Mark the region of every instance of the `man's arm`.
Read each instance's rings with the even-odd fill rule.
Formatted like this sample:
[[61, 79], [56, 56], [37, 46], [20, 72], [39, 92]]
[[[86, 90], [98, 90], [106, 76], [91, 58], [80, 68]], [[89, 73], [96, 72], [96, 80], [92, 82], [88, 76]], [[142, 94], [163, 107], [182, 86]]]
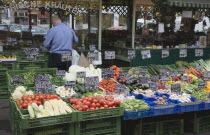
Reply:
[[53, 38], [54, 34], [54, 32], [51, 28], [50, 30], [46, 36], [46, 38], [44, 42], [44, 46], [48, 48], [51, 46], [51, 42]]
[[72, 30], [73, 36], [73, 41], [74, 43], [78, 43], [78, 38], [74, 31], [75, 30]]

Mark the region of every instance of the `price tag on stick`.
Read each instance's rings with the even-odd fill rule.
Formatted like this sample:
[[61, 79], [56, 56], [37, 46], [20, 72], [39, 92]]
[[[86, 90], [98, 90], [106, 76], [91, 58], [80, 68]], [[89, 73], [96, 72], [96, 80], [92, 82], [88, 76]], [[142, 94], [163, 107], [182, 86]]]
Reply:
[[177, 76], [177, 72], [175, 71], [170, 71], [169, 74], [171, 78], [176, 78]]
[[180, 93], [181, 89], [181, 88], [180, 84], [171, 84], [171, 88], [172, 92]]
[[26, 58], [29, 60], [35, 60], [39, 58], [39, 48], [25, 48], [23, 49], [26, 55]]
[[89, 47], [90, 51], [95, 51], [96, 49], [96, 45], [90, 45]]
[[140, 69], [140, 74], [144, 76], [147, 74], [148, 70], [146, 69]]
[[185, 69], [185, 67], [181, 67], [179, 68], [178, 69], [178, 73], [180, 74], [184, 74], [185, 72], [186, 67]]
[[159, 78], [160, 77], [156, 75], [152, 75], [154, 76], [151, 76], [151, 82], [158, 82]]
[[76, 82], [74, 81], [66, 81], [65, 84], [65, 88], [74, 88], [76, 86]]
[[127, 76], [127, 72], [123, 71], [120, 71], [119, 76], [121, 78], [125, 78]]
[[159, 71], [159, 75], [162, 76], [166, 76], [167, 74], [167, 70], [165, 69], [160, 69]]
[[197, 67], [196, 65], [196, 70], [199, 71], [203, 71], [203, 67], [199, 65]]
[[13, 79], [13, 84], [15, 85], [19, 85], [24, 84], [24, 77], [22, 76], [14, 76]]
[[198, 84], [198, 88], [206, 88], [206, 82], [204, 81], [199, 81]]
[[115, 92], [119, 92], [119, 93], [124, 91], [125, 90], [125, 86], [121, 84], [116, 84], [115, 88]]
[[157, 90], [158, 88], [158, 83], [156, 82], [150, 82], [149, 84], [149, 88], [152, 90]]
[[115, 59], [115, 51], [105, 51], [105, 59], [110, 60], [108, 59], [112, 60], [110, 59]]
[[86, 76], [86, 72], [84, 71], [80, 71], [82, 72], [77, 72], [77, 78], [85, 78]]
[[59, 77], [63, 78], [65, 75], [66, 71], [64, 70], [57, 70], [56, 72], [56, 76]]
[[84, 85], [85, 89], [90, 90], [94, 90], [98, 89], [99, 80], [98, 76], [94, 76], [96, 77], [86, 77], [85, 80], [85, 84]]
[[62, 53], [61, 56], [61, 61], [63, 62], [67, 62], [72, 60], [72, 52], [67, 52], [69, 53]]
[[162, 76], [161, 79], [162, 82], [168, 82], [168, 77], [166, 76]]
[[188, 82], [189, 77], [187, 76], [182, 76], [181, 78], [181, 82]]
[[114, 76], [114, 70], [109, 68], [105, 69], [102, 69], [102, 78], [113, 78]]
[[140, 77], [139, 79], [139, 83], [142, 84], [148, 84], [148, 77]]
[[52, 83], [49, 77], [49, 76], [41, 74], [36, 74], [35, 77], [35, 93], [40, 94], [48, 94], [52, 93]]

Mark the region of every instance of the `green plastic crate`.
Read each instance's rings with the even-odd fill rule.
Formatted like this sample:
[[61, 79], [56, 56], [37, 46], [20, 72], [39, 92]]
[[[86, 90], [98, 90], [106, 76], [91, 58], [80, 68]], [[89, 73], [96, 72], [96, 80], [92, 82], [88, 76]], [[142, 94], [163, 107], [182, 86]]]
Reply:
[[[7, 84], [10, 92], [13, 92], [15, 87], [11, 82], [11, 78], [13, 78], [13, 77], [18, 75], [20, 76], [24, 74], [25, 73], [30, 72], [30, 70], [35, 70], [33, 71], [37, 74], [41, 73], [42, 74], [48, 74], [52, 76], [52, 77], [56, 77], [56, 70], [58, 69], [52, 68], [46, 68], [44, 69], [38, 69], [22, 70], [11, 70], [7, 71]], [[33, 88], [34, 86], [33, 82], [32, 84], [24, 84], [22, 85], [26, 86], [30, 88]], [[52, 82], [52, 83], [57, 85], [62, 84], [62, 80], [59, 81], [61, 82]]]
[[40, 127], [51, 126], [61, 124], [69, 124], [75, 122], [77, 118], [76, 116], [76, 112], [78, 112], [72, 108], [73, 110], [73, 112], [71, 114], [63, 115], [54, 116], [50, 117], [46, 117], [40, 118], [30, 119], [29, 113], [27, 109], [18, 109], [18, 108], [15, 102], [12, 102], [12, 107], [14, 107], [15, 116], [17, 120], [14, 124], [17, 124], [17, 121], [19, 126], [22, 130], [23, 129], [37, 128]]
[[107, 118], [116, 117], [123, 116], [124, 112], [123, 114], [123, 108], [121, 107], [115, 107], [117, 108], [103, 109], [102, 109], [90, 111], [79, 112], [77, 113], [78, 117], [78, 121], [84, 121], [91, 120], [100, 119]]
[[1, 71], [2, 70], [6, 70], [4, 69], [9, 70], [15, 70], [16, 68], [16, 62], [12, 62], [10, 63], [0, 63], [0, 73]]
[[48, 61], [42, 60], [44, 61], [33, 61], [35, 62], [31, 61], [32, 62], [28, 61], [23, 62], [19, 62], [16, 64], [16, 68], [17, 70], [30, 69], [34, 69], [38, 68], [36, 69], [41, 68], [48, 68]]
[[182, 119], [178, 119], [176, 120], [170, 120], [160, 121], [160, 135], [184, 135], [184, 120]]
[[208, 131], [210, 131], [210, 115], [206, 116], [202, 116], [198, 118], [197, 117], [196, 128], [196, 133], [200, 133]]
[[29, 60], [25, 57], [27, 57], [24, 52], [18, 52], [20, 53], [16, 53], [17, 62], [24, 62], [31, 61], [35, 62], [36, 61], [48, 61], [48, 59], [49, 55], [46, 53], [44, 53], [40, 52], [39, 54], [39, 58], [36, 60]]
[[9, 96], [8, 91], [8, 87], [6, 86], [0, 86], [0, 99], [8, 98]]
[[115, 117], [113, 118], [109, 118], [96, 120], [92, 120], [79, 122], [75, 124], [75, 135], [121, 135], [121, 117]]
[[17, 122], [17, 125], [14, 130], [13, 133], [15, 135], [75, 135], [74, 130], [74, 123], [66, 124], [58, 124], [50, 126], [42, 127], [35, 128], [29, 129], [22, 129], [18, 124], [21, 124]]

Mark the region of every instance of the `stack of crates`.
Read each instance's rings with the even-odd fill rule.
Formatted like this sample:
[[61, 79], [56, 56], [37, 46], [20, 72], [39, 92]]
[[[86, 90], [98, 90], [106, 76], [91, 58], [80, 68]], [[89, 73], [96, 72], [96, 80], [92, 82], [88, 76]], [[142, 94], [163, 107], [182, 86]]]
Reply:
[[7, 98], [9, 97], [8, 92], [7, 82], [6, 75], [6, 71], [9, 70], [14, 70], [15, 68], [15, 63], [0, 63], [0, 99]]
[[12, 129], [12, 133], [15, 135], [59, 135], [75, 135], [75, 132], [74, 123], [76, 120], [76, 112], [75, 110], [70, 114], [56, 116], [30, 119], [29, 113], [27, 109], [18, 109], [18, 108], [15, 102], [11, 101], [12, 107], [13, 107], [11, 111], [13, 111], [12, 116], [12, 120], [10, 121]]
[[39, 54], [39, 58], [36, 60], [27, 60], [26, 56], [24, 52], [18, 52], [16, 53], [17, 61], [16, 68], [17, 70], [28, 69], [43, 68], [47, 68], [48, 66], [48, 54], [44, 52], [40, 52]]
[[195, 131], [196, 133], [209, 132], [210, 130], [210, 115], [205, 115], [203, 116], [199, 116], [197, 119], [196, 123], [196, 127]]

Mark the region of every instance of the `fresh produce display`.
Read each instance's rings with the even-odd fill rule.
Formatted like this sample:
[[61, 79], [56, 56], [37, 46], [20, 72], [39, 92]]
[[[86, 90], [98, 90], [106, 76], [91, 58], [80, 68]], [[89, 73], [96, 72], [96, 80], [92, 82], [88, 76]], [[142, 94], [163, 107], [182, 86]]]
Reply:
[[119, 100], [114, 100], [114, 97], [112, 96], [108, 96], [104, 97], [100, 96], [89, 96], [87, 97], [86, 97], [78, 99], [70, 99], [70, 101], [69, 101], [72, 105], [73, 107], [79, 111], [88, 111], [102, 109], [113, 108], [118, 107], [121, 101]]
[[69, 72], [66, 72], [65, 77], [63, 79], [66, 81], [77, 81], [78, 84], [84, 84], [84, 78], [78, 78], [77, 76], [77, 72], [85, 72], [86, 74], [85, 78], [86, 77], [91, 77], [98, 76], [100, 82], [102, 79], [102, 70], [99, 68], [96, 69], [91, 63], [89, 66], [85, 68], [83, 67], [81, 67], [77, 65], [73, 65], [69, 68]]
[[61, 87], [57, 87], [55, 90], [57, 95], [58, 95], [62, 98], [67, 97], [69, 97], [75, 94], [74, 90], [71, 88], [66, 88], [63, 86], [59, 86]]
[[33, 103], [27, 107], [29, 114], [31, 119], [35, 118], [39, 118], [52, 116], [63, 115], [70, 113], [72, 113], [72, 109], [67, 105], [67, 103], [61, 100], [53, 99], [48, 100], [50, 101], [46, 101], [42, 104], [44, 105], [38, 105], [37, 103]]
[[190, 100], [191, 96], [190, 94], [183, 93], [182, 95], [172, 94], [171, 94], [169, 98], [173, 100], [177, 100], [183, 103], [186, 103], [191, 102], [191, 98]]
[[111, 80], [103, 80], [99, 83], [99, 87], [104, 89], [108, 92], [114, 92], [115, 90], [116, 85], [117, 83], [115, 81]]
[[48, 101], [52, 99], [58, 99], [58, 100], [61, 98], [56, 95], [39, 94], [35, 94], [31, 96], [27, 96], [23, 95], [20, 100], [17, 100], [16, 103], [17, 104], [19, 109], [25, 109], [30, 105], [33, 103], [36, 103], [38, 105], [42, 105], [46, 102], [44, 101]]
[[201, 77], [202, 76], [204, 72], [202, 71], [198, 71], [194, 68], [191, 67], [191, 68], [185, 70], [185, 73], [189, 75], [191, 74], [195, 76], [200, 76]]
[[208, 60], [204, 60], [200, 59], [202, 60], [195, 61], [192, 63], [190, 64], [194, 67], [195, 67], [199, 65], [202, 66], [204, 71], [210, 71], [210, 61]]
[[110, 68], [114, 70], [114, 79], [118, 79], [119, 77], [120, 71], [121, 71], [123, 70], [118, 67], [114, 65], [110, 67]]
[[130, 111], [143, 110], [148, 110], [149, 108], [148, 104], [143, 101], [135, 99], [131, 99], [133, 100], [126, 100], [126, 101], [121, 103], [120, 106], [121, 107], [123, 107], [126, 111]]
[[28, 91], [26, 91], [26, 87], [22, 86], [18, 86], [18, 88], [17, 86], [12, 94], [12, 99], [15, 101], [19, 100], [23, 97], [22, 96], [26, 95], [24, 96], [34, 95], [34, 92], [30, 90]]
[[135, 89], [133, 93], [138, 94], [140, 94], [146, 97], [155, 97], [155, 91], [151, 90], [147, 90], [137, 89], [136, 90]]
[[84, 94], [83, 93], [83, 97], [96, 96], [102, 96], [104, 94], [100, 91], [95, 91], [97, 92], [88, 92]]

